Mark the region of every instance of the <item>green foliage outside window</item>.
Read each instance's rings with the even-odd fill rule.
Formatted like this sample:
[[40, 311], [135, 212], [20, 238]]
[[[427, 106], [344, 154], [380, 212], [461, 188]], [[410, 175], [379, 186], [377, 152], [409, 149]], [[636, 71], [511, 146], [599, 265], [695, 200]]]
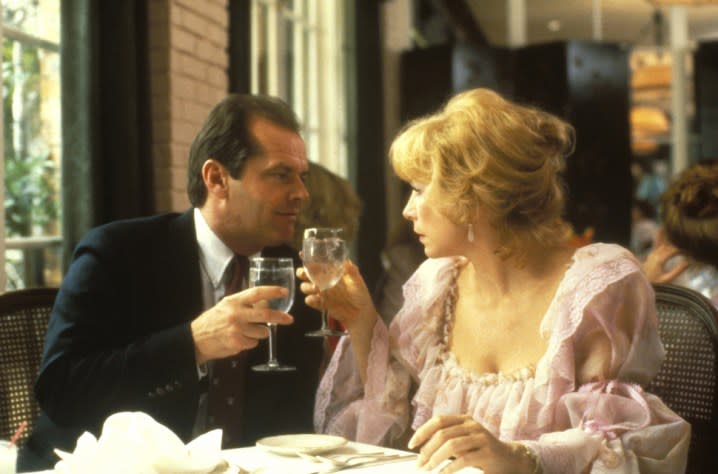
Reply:
[[41, 55], [45, 53], [40, 48], [5, 39], [3, 46], [3, 100], [5, 168], [4, 172], [5, 188], [4, 200], [6, 237], [42, 235], [50, 224], [57, 221], [59, 213], [57, 194], [57, 165], [42, 134], [41, 109]]

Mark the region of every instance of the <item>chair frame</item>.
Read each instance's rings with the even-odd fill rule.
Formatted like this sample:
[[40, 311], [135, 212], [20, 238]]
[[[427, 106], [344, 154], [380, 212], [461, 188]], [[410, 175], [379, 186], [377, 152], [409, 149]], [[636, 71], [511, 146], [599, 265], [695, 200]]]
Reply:
[[32, 288], [8, 291], [4, 293], [0, 293], [0, 308], [3, 313], [9, 313], [15, 311], [20, 311], [28, 307], [52, 305], [58, 292], [58, 288], [52, 287], [42, 287], [40, 288]]
[[693, 290], [683, 287], [671, 284], [664, 284], [654, 283], [653, 286], [656, 297], [656, 303], [663, 302], [670, 303], [690, 308], [691, 313], [697, 315], [718, 347], [718, 310], [708, 298], [701, 294]]

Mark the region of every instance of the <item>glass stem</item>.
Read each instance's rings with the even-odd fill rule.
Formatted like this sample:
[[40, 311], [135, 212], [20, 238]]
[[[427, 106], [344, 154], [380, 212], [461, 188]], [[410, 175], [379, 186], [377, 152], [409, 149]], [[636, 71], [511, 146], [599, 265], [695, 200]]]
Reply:
[[326, 306], [326, 302], [324, 302], [322, 311], [322, 315], [321, 319], [322, 319], [321, 327], [321, 331], [328, 331], [328, 310]]
[[322, 322], [321, 329], [322, 331], [327, 330], [328, 330], [328, 313], [327, 309], [324, 309], [322, 312]]
[[276, 349], [275, 345], [276, 333], [277, 329], [276, 324], [268, 323], [267, 325], [270, 331], [268, 340], [269, 350], [269, 359], [267, 364], [270, 366], [277, 366], [278, 362], [276, 356]]

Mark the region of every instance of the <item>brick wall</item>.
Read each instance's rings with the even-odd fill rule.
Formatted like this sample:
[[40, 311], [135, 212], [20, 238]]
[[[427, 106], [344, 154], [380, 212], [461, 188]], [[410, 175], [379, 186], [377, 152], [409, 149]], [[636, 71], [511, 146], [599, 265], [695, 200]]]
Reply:
[[192, 141], [211, 108], [226, 95], [228, 88], [227, 70], [228, 66], [228, 0], [151, 0], [149, 13], [150, 31], [149, 41], [152, 101], [153, 139], [153, 157], [155, 178], [155, 202], [157, 211], [182, 211], [190, 206], [186, 193], [186, 173], [189, 150]]

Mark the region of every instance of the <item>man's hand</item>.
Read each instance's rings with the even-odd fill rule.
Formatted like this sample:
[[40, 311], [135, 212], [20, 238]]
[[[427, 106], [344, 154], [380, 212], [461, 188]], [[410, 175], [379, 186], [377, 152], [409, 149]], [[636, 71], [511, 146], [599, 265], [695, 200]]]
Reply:
[[210, 360], [223, 358], [234, 355], [242, 351], [256, 347], [259, 340], [268, 337], [268, 329], [262, 324], [271, 323], [286, 325], [293, 323], [293, 318], [287, 313], [271, 309], [264, 305], [258, 303], [268, 300], [285, 297], [288, 289], [276, 286], [260, 286], [245, 290], [223, 298], [214, 306], [203, 313], [190, 324], [195, 346], [196, 363], [201, 364]]

